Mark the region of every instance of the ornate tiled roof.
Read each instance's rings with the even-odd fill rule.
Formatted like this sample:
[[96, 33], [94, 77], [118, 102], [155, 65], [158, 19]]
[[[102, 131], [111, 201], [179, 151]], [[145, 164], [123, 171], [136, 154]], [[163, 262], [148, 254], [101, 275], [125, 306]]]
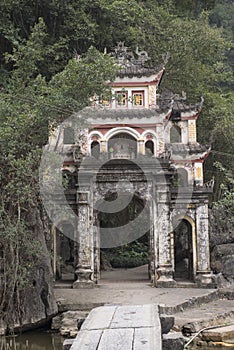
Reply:
[[133, 109], [123, 108], [116, 109], [106, 108], [100, 108], [96, 107], [96, 108], [87, 107], [78, 114], [80, 115], [86, 119], [90, 118], [95, 120], [96, 119], [113, 119], [117, 120], [126, 119], [136, 119], [149, 118], [156, 117], [160, 116], [160, 111], [154, 109], [140, 108]]
[[166, 144], [165, 147], [167, 150], [171, 152], [171, 154], [188, 154], [186, 155], [195, 154], [201, 154], [205, 152], [209, 152], [210, 148], [210, 146], [208, 145], [202, 145], [198, 143], [187, 144], [177, 143], [169, 143], [171, 144]]
[[119, 42], [115, 48], [113, 52], [110, 53], [111, 56], [116, 58], [120, 67], [120, 71], [116, 75], [121, 78], [126, 77], [126, 76], [130, 78], [135, 77], [150, 76], [159, 72], [163, 69], [166, 62], [167, 62], [168, 56], [165, 56], [164, 63], [156, 67], [150, 67], [144, 64], [151, 59], [146, 51], [139, 51], [138, 46], [135, 51], [136, 52], [130, 51], [128, 47], [124, 45], [124, 42]]
[[186, 93], [182, 91], [182, 95], [180, 96], [169, 91], [165, 91], [167, 92], [162, 93], [158, 99], [158, 104], [160, 109], [164, 110], [169, 108], [173, 108], [172, 109], [171, 119], [174, 120], [179, 119], [181, 115], [181, 112], [198, 111], [198, 113], [201, 109], [204, 101], [203, 97], [201, 97], [201, 101], [199, 103], [191, 104], [187, 104], [186, 101]]
[[135, 77], [141, 77], [143, 76], [148, 77], [155, 74], [155, 73], [159, 72], [164, 68], [163, 63], [162, 65], [155, 67], [151, 68], [149, 67], [145, 67], [133, 65], [128, 67], [124, 67], [118, 72], [117, 76], [121, 78], [126, 77], [126, 76], [130, 78]]

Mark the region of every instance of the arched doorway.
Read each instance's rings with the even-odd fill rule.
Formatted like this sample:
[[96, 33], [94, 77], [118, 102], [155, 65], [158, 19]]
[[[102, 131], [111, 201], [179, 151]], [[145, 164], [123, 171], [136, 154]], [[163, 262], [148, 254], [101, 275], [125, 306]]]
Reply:
[[[148, 281], [151, 276], [151, 260], [152, 251], [149, 224], [150, 220], [149, 217], [150, 213], [148, 204], [137, 195], [130, 193], [118, 193], [114, 192], [106, 194], [104, 204], [102, 204], [97, 214], [99, 225], [100, 240], [102, 248], [102, 237], [104, 234], [106, 238], [107, 234], [113, 242], [113, 247], [100, 249], [100, 272], [101, 280], [118, 281]], [[124, 236], [124, 244], [121, 244], [121, 237], [120, 241], [116, 241], [114, 236], [119, 229]], [[117, 203], [113, 211], [109, 210], [111, 203]], [[139, 221], [139, 215], [142, 215]]]
[[154, 142], [152, 140], [148, 140], [147, 142], [146, 140], [145, 147], [145, 152], [146, 156], [151, 156], [151, 158], [154, 154]]
[[111, 158], [124, 159], [133, 159], [136, 157], [137, 153], [137, 142], [135, 138], [131, 135], [126, 132], [120, 132], [111, 137], [108, 142], [108, 151], [110, 155]]
[[[74, 275], [76, 260], [76, 254], [75, 243], [70, 237], [74, 237], [74, 230], [73, 225], [66, 221], [60, 223], [58, 227], [55, 229], [54, 236], [54, 272], [56, 280], [74, 280]], [[68, 232], [68, 236], [64, 233]]]
[[191, 223], [187, 219], [183, 219], [178, 221], [176, 225], [174, 231], [174, 248], [175, 270], [175, 280], [179, 281], [182, 280], [186, 280], [193, 281], [194, 277], [194, 262], [193, 239], [193, 231]]
[[92, 156], [98, 159], [100, 156], [100, 143], [97, 141], [92, 141], [91, 146], [91, 156]]

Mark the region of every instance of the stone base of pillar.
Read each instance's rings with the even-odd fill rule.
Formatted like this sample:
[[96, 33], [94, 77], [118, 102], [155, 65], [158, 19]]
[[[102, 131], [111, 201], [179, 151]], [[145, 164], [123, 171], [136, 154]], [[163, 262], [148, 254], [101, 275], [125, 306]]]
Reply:
[[73, 284], [73, 288], [76, 289], [81, 288], [79, 289], [91, 288], [95, 287], [95, 284], [93, 280], [92, 279], [93, 272], [90, 266], [85, 267], [83, 266], [78, 266], [76, 271], [75, 272], [76, 277], [77, 279]]
[[94, 282], [92, 281], [82, 282], [77, 280], [77, 281], [74, 282], [72, 288], [75, 289], [91, 289], [95, 287], [96, 286]]
[[215, 275], [210, 271], [205, 272], [201, 271], [198, 271], [195, 278], [195, 283], [196, 283], [198, 287], [205, 288], [216, 288], [217, 286], [217, 279]]
[[157, 269], [157, 277], [158, 277], [155, 282], [155, 286], [158, 287], [162, 287], [167, 288], [176, 287], [176, 282], [173, 278], [173, 269], [170, 267], [161, 267]]

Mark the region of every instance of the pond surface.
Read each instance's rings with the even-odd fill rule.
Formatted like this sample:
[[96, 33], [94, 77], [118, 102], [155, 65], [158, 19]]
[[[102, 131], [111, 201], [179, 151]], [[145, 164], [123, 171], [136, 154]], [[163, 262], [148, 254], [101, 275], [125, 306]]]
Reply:
[[[64, 338], [59, 335], [59, 334], [42, 331], [33, 331], [24, 333], [24, 334], [13, 337], [0, 337], [0, 350], [63, 350], [63, 344]], [[211, 350], [211, 347], [189, 347], [189, 350]], [[233, 347], [225, 348], [227, 347], [218, 347], [217, 349], [222, 350], [233, 349]]]
[[64, 339], [58, 334], [42, 331], [32, 331], [24, 333], [21, 335], [17, 335], [14, 337], [0, 337], [0, 350], [63, 350], [63, 343]]

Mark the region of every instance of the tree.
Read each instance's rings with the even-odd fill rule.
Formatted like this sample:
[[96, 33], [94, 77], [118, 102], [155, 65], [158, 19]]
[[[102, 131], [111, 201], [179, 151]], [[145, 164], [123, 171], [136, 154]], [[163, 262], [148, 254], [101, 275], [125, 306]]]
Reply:
[[[180, 13], [180, 6], [176, 1], [168, 0], [167, 2], [147, 0], [143, 2], [136, 0], [127, 1], [105, 0], [89, 2], [85, 0], [79, 1], [70, 0], [65, 2], [60, 0], [45, 2], [41, 0], [29, 5], [26, 1], [13, 1], [4, 1], [4, 10], [2, 14], [2, 28], [3, 44], [0, 48], [0, 52], [11, 52], [13, 48], [21, 44], [28, 39], [31, 28], [38, 22], [38, 18], [42, 17], [49, 33], [44, 39], [44, 50], [43, 54], [44, 60], [38, 63], [39, 72], [48, 80], [57, 73], [61, 71], [75, 52], [79, 54], [86, 52], [91, 45], [102, 51], [106, 48], [109, 53], [118, 41], [123, 41], [134, 50], [138, 45], [140, 49], [147, 50], [152, 59], [150, 64], [157, 65], [163, 61], [162, 56], [169, 52], [170, 58], [167, 68], [165, 84], [176, 92], [180, 92], [182, 88], [187, 90], [188, 96], [193, 95], [195, 87], [201, 82], [206, 89], [215, 77], [217, 81], [223, 78], [219, 73], [223, 67], [223, 52], [228, 45], [222, 37], [221, 30], [209, 27], [209, 17], [201, 13], [195, 18], [188, 17], [182, 18], [177, 15], [176, 8]], [[5, 65], [3, 54], [1, 60], [4, 73], [13, 66]]]
[[[108, 93], [109, 88], [106, 82], [114, 78], [115, 66], [112, 59], [108, 56], [100, 53], [95, 48], [90, 48], [84, 57], [71, 59], [63, 70], [57, 74], [48, 83], [40, 71], [40, 67], [46, 58], [44, 54], [44, 47], [47, 34], [44, 22], [41, 18], [33, 29], [27, 41], [14, 49], [12, 54], [8, 54], [7, 58], [13, 65], [13, 70], [2, 88], [0, 95], [0, 154], [1, 180], [0, 203], [0, 260], [1, 264], [0, 307], [2, 318], [8, 327], [13, 327], [15, 323], [24, 323], [27, 305], [25, 298], [27, 290], [33, 287], [33, 275], [38, 268], [40, 259], [50, 259], [40, 238], [47, 225], [39, 193], [39, 179], [38, 172], [43, 145], [47, 143], [49, 126], [52, 123], [57, 123], [69, 116], [74, 112], [90, 103], [90, 97], [96, 94]], [[42, 300], [46, 307], [50, 307], [48, 300]], [[37, 304], [40, 298], [31, 300], [32, 304]], [[43, 249], [39, 249], [40, 245]]]
[[215, 203], [215, 208], [223, 212], [225, 218], [233, 224], [234, 222], [234, 182], [233, 173], [232, 173], [225, 168], [224, 168], [222, 164], [218, 162], [215, 162], [214, 165], [216, 168], [218, 172], [223, 173], [223, 177], [224, 181], [223, 182], [220, 186], [220, 194], [219, 198]]
[[[233, 82], [233, 67], [230, 60], [234, 41], [231, 35], [232, 21], [223, 10], [230, 3], [224, 0], [213, 4], [213, 0], [189, 2], [177, 0], [156, 1], [124, 0], [95, 0], [91, 2], [86, 0], [52, 0], [46, 1], [7, 0], [1, 1], [0, 28], [0, 75], [1, 79], [0, 102], [0, 140], [1, 191], [0, 198], [1, 228], [0, 243], [6, 255], [2, 255], [4, 262], [4, 271], [13, 276], [12, 282], [5, 280], [4, 285], [9, 285], [9, 289], [4, 289], [0, 302], [6, 317], [10, 299], [11, 307], [16, 301], [8, 298], [25, 285], [18, 280], [25, 281], [30, 277], [19, 270], [19, 265], [26, 272], [28, 264], [34, 264], [37, 259], [36, 253], [28, 256], [26, 252], [37, 250], [34, 246], [25, 247], [21, 238], [27, 238], [33, 230], [29, 223], [36, 210], [43, 217], [38, 189], [38, 168], [42, 147], [47, 141], [49, 124], [59, 122], [90, 103], [90, 99], [94, 94], [103, 95], [108, 94], [108, 86], [106, 82], [114, 79], [117, 67], [110, 56], [100, 53], [97, 49], [103, 52], [106, 47], [109, 53], [120, 39], [134, 51], [137, 45], [140, 50], [147, 50], [151, 59], [148, 64], [155, 66], [163, 62], [163, 57], [169, 51], [170, 57], [160, 89], [169, 89], [177, 93], [185, 90], [190, 101], [199, 101], [201, 93], [205, 95], [205, 102], [199, 125], [199, 133], [202, 141], [212, 142], [213, 150], [220, 153], [212, 153], [216, 160], [221, 160], [229, 172], [233, 167], [233, 161], [222, 157], [222, 153], [233, 154], [233, 123], [232, 118], [233, 94], [231, 90]], [[214, 172], [213, 165], [208, 162], [207, 167], [210, 177]], [[210, 14], [202, 10], [211, 10]]]

